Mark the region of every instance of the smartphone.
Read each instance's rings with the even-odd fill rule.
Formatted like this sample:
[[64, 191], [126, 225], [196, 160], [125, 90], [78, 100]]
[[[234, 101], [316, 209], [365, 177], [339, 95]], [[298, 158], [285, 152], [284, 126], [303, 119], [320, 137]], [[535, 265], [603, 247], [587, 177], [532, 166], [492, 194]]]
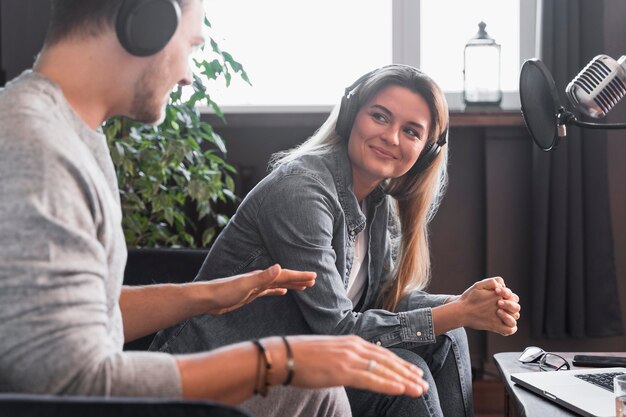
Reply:
[[626, 356], [614, 356], [592, 355], [575, 355], [573, 359], [573, 365], [577, 366], [598, 367], [626, 367]]

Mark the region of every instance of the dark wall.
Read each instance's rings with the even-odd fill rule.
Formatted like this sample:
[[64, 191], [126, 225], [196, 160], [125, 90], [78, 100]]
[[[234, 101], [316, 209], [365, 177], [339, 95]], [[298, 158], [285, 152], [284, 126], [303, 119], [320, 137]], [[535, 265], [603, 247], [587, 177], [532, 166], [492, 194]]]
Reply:
[[[626, 168], [626, 131], [609, 131], [608, 163], [609, 167], [609, 184], [611, 192], [611, 206], [613, 223], [616, 265], [618, 276], [620, 280], [620, 299], [623, 300], [622, 311], [626, 310]], [[626, 27], [623, 21], [623, 17], [626, 13], [626, 7], [625, 2], [614, 2], [608, 6], [604, 16], [605, 48], [606, 53], [615, 58], [626, 55]], [[626, 122], [626, 99], [623, 99], [607, 117], [607, 122], [617, 123]], [[626, 351], [626, 342], [621, 349]]]
[[37, 54], [41, 48], [46, 31], [49, 17], [49, 0], [0, 0], [0, 25], [1, 37], [0, 50], [2, 66], [6, 74], [6, 80], [10, 80], [18, 75], [24, 70], [31, 67]]
[[2, 6], [0, 3], [0, 86], [3, 86], [6, 82], [6, 74], [3, 63], [3, 53], [2, 55], [3, 46], [2, 48], [3, 43], [2, 38], [3, 40], [2, 10]]

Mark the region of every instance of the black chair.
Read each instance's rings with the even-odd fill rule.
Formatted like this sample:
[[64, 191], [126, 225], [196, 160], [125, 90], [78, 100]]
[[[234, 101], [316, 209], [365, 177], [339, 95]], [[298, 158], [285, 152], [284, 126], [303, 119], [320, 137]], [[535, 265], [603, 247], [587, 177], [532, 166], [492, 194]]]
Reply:
[[243, 410], [234, 407], [218, 404], [208, 401], [191, 401], [143, 398], [116, 398], [38, 395], [30, 394], [6, 394], [0, 394], [0, 416], [7, 417], [136, 417], [252, 417], [252, 415]]
[[[146, 285], [164, 283], [176, 283], [189, 282], [194, 279], [209, 251], [208, 249], [195, 249], [145, 248], [139, 249], [129, 248], [128, 257], [124, 277], [124, 285]], [[154, 334], [124, 344], [124, 350], [147, 350], [154, 336]]]
[[192, 281], [196, 276], [201, 266], [209, 251], [208, 249], [164, 248], [129, 248], [127, 262], [124, 277], [124, 285], [146, 285], [160, 283], [179, 283]]

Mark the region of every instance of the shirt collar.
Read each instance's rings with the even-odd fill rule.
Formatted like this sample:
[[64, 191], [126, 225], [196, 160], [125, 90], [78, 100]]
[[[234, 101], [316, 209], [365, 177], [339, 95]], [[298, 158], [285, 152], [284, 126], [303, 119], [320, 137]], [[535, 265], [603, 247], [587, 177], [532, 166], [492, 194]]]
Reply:
[[[354, 236], [362, 231], [366, 225], [366, 217], [361, 212], [358, 202], [354, 193], [351, 163], [348, 154], [347, 146], [343, 143], [336, 146], [332, 154], [334, 166], [333, 174], [335, 179], [339, 201], [346, 217], [346, 222], [349, 234]], [[366, 206], [368, 210], [379, 205], [384, 199], [386, 195], [382, 183], [366, 197]]]

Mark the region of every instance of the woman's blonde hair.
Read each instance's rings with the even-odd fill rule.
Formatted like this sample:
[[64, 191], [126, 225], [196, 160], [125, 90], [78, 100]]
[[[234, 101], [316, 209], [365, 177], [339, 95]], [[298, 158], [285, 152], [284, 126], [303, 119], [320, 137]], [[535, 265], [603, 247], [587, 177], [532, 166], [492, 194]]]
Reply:
[[[447, 169], [448, 145], [443, 145], [440, 152], [429, 166], [423, 170], [411, 169], [401, 177], [386, 180], [386, 192], [394, 199], [393, 210], [400, 227], [399, 242], [392, 280], [389, 280], [380, 295], [379, 301], [383, 308], [394, 311], [402, 298], [411, 290], [424, 288], [430, 280], [431, 272], [428, 233], [428, 226], [438, 208], [447, 184]], [[356, 100], [357, 110], [384, 88], [393, 85], [404, 87], [422, 96], [428, 104], [431, 116], [430, 130], [428, 134], [428, 142], [423, 149], [443, 135], [447, 136], [449, 120], [448, 107], [443, 91], [432, 79], [418, 69], [404, 65], [389, 65], [374, 71], [346, 94], [351, 94], [350, 100]], [[304, 155], [329, 153], [337, 144], [347, 143], [349, 138], [342, 137], [335, 130], [338, 118], [349, 117], [348, 124], [352, 126], [356, 114], [344, 115], [345, 109], [337, 105], [322, 126], [306, 141], [296, 148], [273, 155], [270, 165], [273, 168]]]

